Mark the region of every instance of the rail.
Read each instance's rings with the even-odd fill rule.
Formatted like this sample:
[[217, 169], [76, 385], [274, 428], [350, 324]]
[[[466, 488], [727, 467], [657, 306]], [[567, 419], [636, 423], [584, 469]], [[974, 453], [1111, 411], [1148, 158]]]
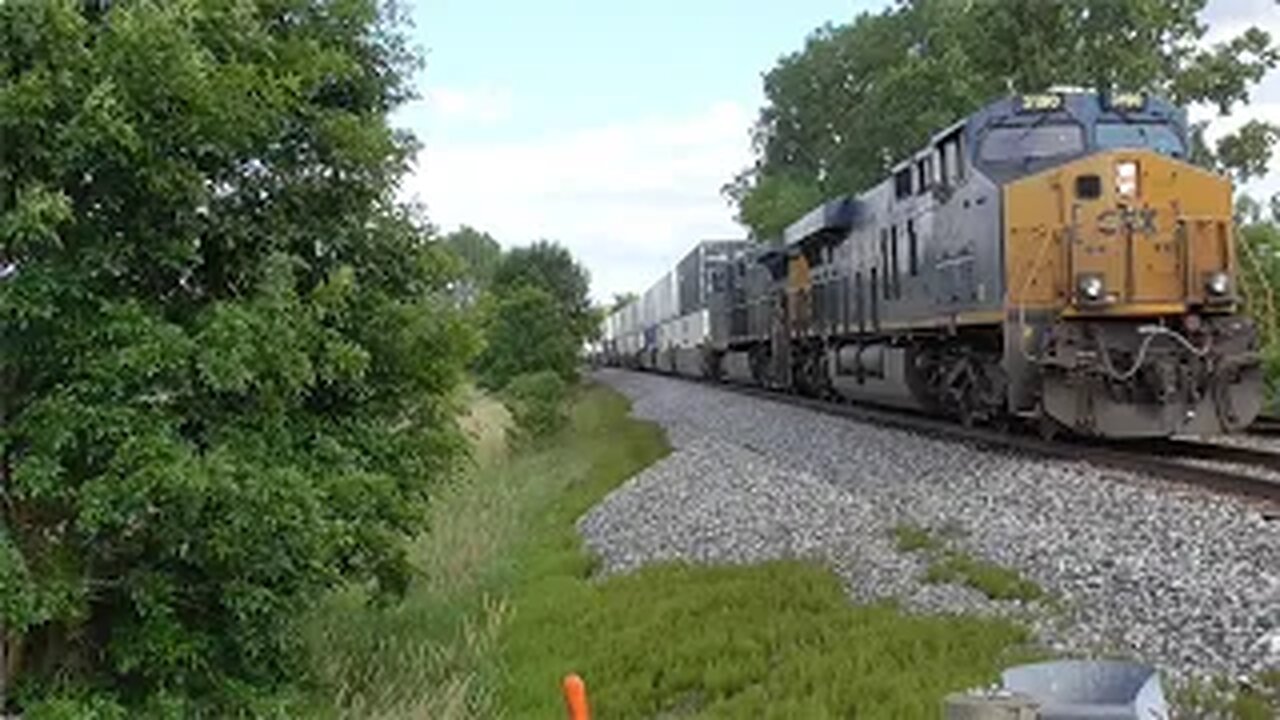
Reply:
[[671, 380], [705, 384], [726, 390], [840, 417], [907, 430], [935, 437], [965, 441], [989, 448], [1047, 457], [1081, 460], [1097, 466], [1138, 473], [1213, 492], [1280, 505], [1280, 482], [1262, 475], [1234, 468], [1211, 467], [1190, 463], [1186, 460], [1212, 460], [1280, 472], [1280, 455], [1254, 449], [1180, 440], [1121, 442], [1072, 437], [1048, 440], [1033, 435], [978, 426], [966, 426], [950, 420], [897, 409], [819, 399], [751, 386], [664, 374]]
[[1280, 435], [1280, 417], [1261, 415], [1247, 428], [1248, 433], [1259, 435]]

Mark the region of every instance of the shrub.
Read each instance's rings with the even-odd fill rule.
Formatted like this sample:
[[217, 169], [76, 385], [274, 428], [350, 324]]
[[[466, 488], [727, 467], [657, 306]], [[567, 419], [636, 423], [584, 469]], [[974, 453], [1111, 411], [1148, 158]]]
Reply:
[[485, 329], [486, 347], [477, 362], [477, 374], [481, 385], [491, 390], [502, 389], [521, 374], [551, 371], [567, 382], [575, 379], [578, 361], [579, 341], [572, 332], [564, 312], [553, 296], [543, 289], [531, 286], [520, 286], [497, 296], [485, 311]]
[[555, 372], [541, 371], [517, 376], [503, 389], [504, 396], [519, 430], [527, 438], [534, 439], [546, 437], [563, 427], [567, 420], [566, 402], [567, 396], [567, 385]]
[[598, 332], [602, 318], [593, 312], [588, 294], [590, 277], [588, 271], [578, 263], [567, 249], [552, 241], [542, 240], [525, 247], [516, 247], [505, 254], [495, 269], [492, 285], [499, 294], [504, 294], [521, 287], [535, 287], [549, 293], [559, 307], [563, 320], [574, 340], [576, 346], [591, 338]]

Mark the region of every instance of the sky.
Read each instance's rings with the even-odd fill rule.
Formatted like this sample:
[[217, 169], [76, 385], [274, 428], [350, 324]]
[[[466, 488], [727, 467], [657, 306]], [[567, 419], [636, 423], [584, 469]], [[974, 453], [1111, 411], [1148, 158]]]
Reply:
[[[595, 0], [414, 0], [412, 42], [424, 53], [426, 66], [417, 79], [420, 98], [398, 111], [392, 122], [415, 132], [424, 145], [403, 188], [406, 197], [425, 203], [430, 220], [445, 232], [466, 224], [488, 232], [509, 248], [545, 238], [559, 241], [571, 250], [592, 274], [592, 296], [602, 301], [621, 291], [643, 292], [701, 239], [746, 237], [719, 189], [752, 160], [749, 130], [763, 99], [761, 77], [780, 57], [801, 48], [808, 33], [823, 24], [849, 22], [859, 11], [883, 9], [885, 0], [755, 0], [649, 0], [643, 3]], [[1280, 7], [1272, 0], [1211, 0], [1203, 18], [1210, 26], [1209, 42], [1230, 36], [1254, 23], [1280, 37]], [[1254, 116], [1280, 122], [1280, 72], [1273, 72], [1255, 89], [1250, 106], [1220, 120], [1209, 108], [1192, 108], [1192, 119], [1212, 119], [1210, 138]], [[1280, 190], [1279, 168], [1247, 189], [1265, 198]]]

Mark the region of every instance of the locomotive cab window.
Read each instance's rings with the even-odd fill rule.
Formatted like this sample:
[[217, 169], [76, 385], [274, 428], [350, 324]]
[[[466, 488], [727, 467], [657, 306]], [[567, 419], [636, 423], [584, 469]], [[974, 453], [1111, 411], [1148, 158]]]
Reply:
[[1185, 157], [1185, 148], [1183, 142], [1173, 128], [1166, 124], [1150, 123], [1131, 123], [1099, 122], [1096, 126], [1097, 145], [1101, 148], [1149, 148], [1159, 153], [1174, 157]]
[[912, 193], [912, 172], [909, 166], [898, 171], [894, 176], [895, 192], [895, 199], [900, 200], [911, 197]]
[[1030, 161], [1075, 155], [1085, 151], [1084, 129], [1075, 123], [1064, 124], [1023, 127], [999, 126], [988, 131], [982, 139], [979, 149], [979, 157], [983, 162], [996, 163]]
[[917, 190], [917, 194], [924, 194], [933, 183], [931, 157], [926, 156], [916, 161], [916, 166], [917, 182], [916, 186]]
[[939, 163], [939, 181], [945, 184], [957, 185], [965, 176], [964, 160], [962, 151], [961, 129], [958, 129], [937, 142], [937, 155]]

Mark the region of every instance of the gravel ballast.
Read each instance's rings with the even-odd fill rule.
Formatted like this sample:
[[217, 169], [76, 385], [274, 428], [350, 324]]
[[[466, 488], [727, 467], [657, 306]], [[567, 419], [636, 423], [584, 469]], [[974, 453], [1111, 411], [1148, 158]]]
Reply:
[[[604, 369], [595, 376], [631, 398], [635, 415], [664, 426], [675, 451], [613, 492], [578, 522], [582, 535], [607, 572], [624, 572], [651, 562], [750, 563], [779, 558], [816, 559], [834, 568], [855, 601], [896, 598], [910, 611], [1012, 615], [1031, 623], [1042, 643], [1060, 653], [1124, 655], [1156, 664], [1176, 676], [1211, 674], [1245, 675], [1280, 667], [1280, 521], [1268, 520], [1256, 505], [1071, 461], [1030, 458], [830, 416], [713, 387], [649, 374]], [[996, 601], [967, 586], [924, 584], [925, 557], [896, 549], [892, 530], [903, 523], [933, 529], [958, 550], [1017, 571], [1044, 589], [1053, 602], [1025, 606], [1019, 601]]]

